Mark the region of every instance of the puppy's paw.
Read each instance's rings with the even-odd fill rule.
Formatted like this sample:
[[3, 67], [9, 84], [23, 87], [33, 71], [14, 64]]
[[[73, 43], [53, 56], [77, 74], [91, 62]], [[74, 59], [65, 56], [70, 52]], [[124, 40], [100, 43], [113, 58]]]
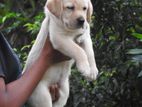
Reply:
[[91, 67], [90, 74], [90, 75], [89, 79], [94, 80], [96, 80], [98, 74], [98, 70], [97, 67]]
[[80, 72], [86, 77], [88, 77], [90, 74], [90, 67], [88, 62], [82, 62], [78, 64], [77, 63], [77, 67]]

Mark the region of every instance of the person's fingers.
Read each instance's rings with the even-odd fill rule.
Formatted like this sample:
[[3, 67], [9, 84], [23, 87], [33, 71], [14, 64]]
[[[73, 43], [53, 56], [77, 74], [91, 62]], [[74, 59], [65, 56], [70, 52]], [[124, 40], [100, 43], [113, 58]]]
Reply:
[[50, 87], [50, 91], [52, 99], [53, 103], [55, 99], [55, 89], [53, 85], [51, 86]]
[[56, 83], [55, 88], [55, 100], [56, 102], [59, 98], [59, 87]]
[[58, 100], [59, 98], [59, 86], [56, 84], [53, 85], [52, 84], [49, 88], [51, 95], [53, 103], [54, 102]]
[[54, 54], [54, 59], [53, 60], [58, 63], [59, 62], [67, 60], [68, 60], [72, 59], [70, 58], [69, 57], [64, 55], [58, 51], [56, 50], [54, 50], [55, 56]]
[[49, 59], [49, 57], [52, 59], [50, 59], [53, 64], [56, 63], [60, 63], [58, 62], [65, 61], [70, 59], [72, 59], [67, 56], [63, 54], [57, 50], [54, 49], [48, 37], [47, 38], [43, 49], [45, 54], [47, 53]]

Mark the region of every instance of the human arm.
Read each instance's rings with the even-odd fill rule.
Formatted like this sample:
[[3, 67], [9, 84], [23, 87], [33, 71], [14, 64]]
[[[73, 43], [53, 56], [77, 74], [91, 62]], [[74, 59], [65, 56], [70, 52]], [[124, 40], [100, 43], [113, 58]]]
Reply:
[[47, 40], [43, 49], [40, 55], [40, 56], [34, 64], [28, 69], [25, 72], [19, 79], [8, 84], [5, 84], [4, 79], [2, 78], [0, 78], [0, 107], [21, 107], [25, 102], [31, 94], [38, 83], [41, 79], [44, 73], [48, 67], [49, 67], [53, 64], [61, 61], [66, 59], [63, 55], [58, 52], [54, 50], [53, 49], [49, 41]]

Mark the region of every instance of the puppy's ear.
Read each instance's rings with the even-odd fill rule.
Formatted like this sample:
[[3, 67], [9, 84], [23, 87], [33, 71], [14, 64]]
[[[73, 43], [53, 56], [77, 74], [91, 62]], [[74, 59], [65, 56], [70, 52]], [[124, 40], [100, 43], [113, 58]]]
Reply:
[[62, 0], [47, 0], [46, 7], [44, 8], [48, 8], [49, 11], [57, 17], [59, 18], [60, 17], [63, 10], [63, 7]]
[[93, 13], [93, 7], [91, 1], [92, 0], [87, 0], [89, 1], [88, 4], [87, 17], [87, 21], [90, 22], [91, 22], [91, 17]]

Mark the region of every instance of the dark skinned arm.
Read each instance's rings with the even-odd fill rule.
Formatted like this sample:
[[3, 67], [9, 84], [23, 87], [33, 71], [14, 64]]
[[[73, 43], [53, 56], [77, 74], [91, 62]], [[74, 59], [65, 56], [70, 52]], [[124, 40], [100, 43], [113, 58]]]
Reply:
[[23, 75], [19, 79], [8, 84], [5, 84], [4, 79], [2, 78], [0, 78], [0, 107], [20, 107], [24, 104], [31, 94], [37, 85], [39, 81], [40, 81], [46, 70], [47, 69], [53, 64], [57, 63], [64, 60], [67, 60], [68, 58], [64, 56], [60, 53], [53, 49], [48, 39], [47, 39], [44, 47], [40, 55], [40, 56], [37, 60], [30, 68], [25, 71]]

